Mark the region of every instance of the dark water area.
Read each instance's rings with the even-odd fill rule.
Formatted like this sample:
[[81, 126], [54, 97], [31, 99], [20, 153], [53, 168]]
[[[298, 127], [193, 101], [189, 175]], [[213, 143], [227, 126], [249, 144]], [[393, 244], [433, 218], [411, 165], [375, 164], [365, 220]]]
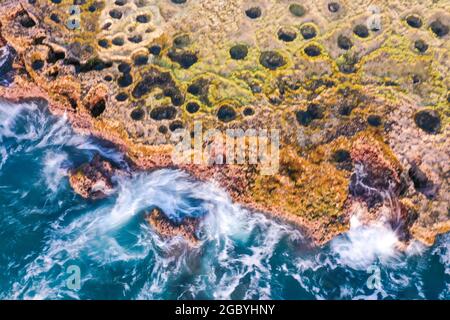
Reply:
[[0, 47], [0, 86], [8, 86], [13, 80], [13, 63], [16, 53], [14, 49], [12, 47], [8, 46], [2, 46], [4, 47]]
[[[97, 152], [117, 163], [123, 163], [122, 155], [91, 138], [74, 134], [65, 118], [52, 117], [45, 107], [32, 103], [15, 105], [0, 101], [0, 299], [313, 299], [450, 299], [450, 234], [442, 235], [431, 249], [414, 242], [405, 253], [395, 250], [396, 234], [382, 226], [364, 227], [353, 218], [351, 230], [320, 248], [311, 248], [298, 230], [260, 214], [250, 212], [233, 203], [227, 194], [212, 184], [193, 181], [184, 172], [165, 170], [117, 178], [117, 189], [111, 198], [95, 202], [82, 199], [73, 192], [68, 183], [67, 170], [91, 159]], [[163, 239], [144, 221], [145, 212], [157, 205], [173, 219], [188, 216], [207, 215], [201, 226], [201, 245], [191, 249], [181, 238]], [[69, 282], [73, 268], [80, 271], [80, 288], [73, 288]]]

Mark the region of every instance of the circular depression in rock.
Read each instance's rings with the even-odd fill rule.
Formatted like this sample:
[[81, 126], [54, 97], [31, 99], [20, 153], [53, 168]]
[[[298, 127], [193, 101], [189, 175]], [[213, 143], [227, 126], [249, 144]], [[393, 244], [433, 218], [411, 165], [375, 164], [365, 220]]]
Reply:
[[161, 52], [162, 49], [161, 46], [157, 45], [153, 45], [149, 47], [149, 51], [152, 55], [157, 56], [159, 56]]
[[274, 70], [285, 65], [287, 63], [286, 62], [283, 56], [279, 53], [275, 51], [265, 51], [261, 53], [259, 61], [261, 65], [271, 70]]
[[321, 55], [321, 51], [320, 47], [319, 47], [315, 45], [310, 45], [304, 48], [304, 50], [305, 54], [310, 57], [317, 57], [317, 56]]
[[248, 54], [248, 48], [247, 46], [242, 44], [239, 44], [232, 47], [231, 48], [229, 52], [230, 53], [230, 57], [235, 60], [241, 60], [246, 58]]
[[158, 121], [165, 120], [171, 120], [175, 118], [177, 111], [178, 110], [174, 107], [170, 106], [164, 106], [160, 107], [157, 107], [151, 110], [150, 115], [150, 117], [154, 120]]
[[296, 118], [298, 123], [303, 126], [307, 126], [311, 123], [313, 119], [312, 118], [309, 114], [308, 112], [300, 110], [296, 112]]
[[256, 19], [258, 18], [262, 15], [262, 11], [260, 7], [251, 7], [245, 11], [246, 16], [250, 18], [251, 19]]
[[186, 105], [186, 109], [189, 113], [193, 114], [199, 111], [200, 107], [200, 105], [198, 103], [194, 102], [190, 102]]
[[285, 42], [291, 42], [295, 40], [297, 36], [297, 33], [291, 28], [283, 27], [279, 29], [277, 33], [278, 39]]
[[417, 51], [421, 53], [425, 53], [428, 49], [429, 47], [427, 43], [423, 40], [419, 39], [414, 42], [414, 46]]
[[435, 20], [430, 24], [430, 28], [434, 34], [438, 37], [443, 37], [447, 35], [449, 31], [449, 27], [448, 26], [443, 24], [440, 20]]
[[218, 119], [223, 122], [227, 123], [236, 119], [237, 114], [233, 107], [232, 107], [228, 105], [224, 105], [220, 107], [217, 114]]
[[37, 71], [41, 70], [44, 66], [44, 61], [40, 59], [37, 59], [32, 62], [31, 66], [33, 70]]
[[324, 116], [324, 111], [321, 105], [320, 105], [316, 103], [310, 103], [307, 108], [307, 112], [310, 114], [313, 119], [322, 119]]
[[150, 16], [146, 14], [141, 14], [137, 16], [136, 19], [137, 22], [140, 23], [144, 24], [149, 22], [150, 20]]
[[106, 103], [104, 99], [101, 99], [89, 108], [89, 110], [91, 114], [92, 117], [96, 118], [100, 116], [105, 111], [106, 107]]
[[335, 13], [339, 11], [340, 9], [340, 4], [336, 2], [332, 2], [328, 3], [328, 7], [327, 5], [329, 11], [333, 13]]
[[353, 44], [350, 38], [344, 35], [339, 35], [338, 39], [337, 40], [338, 47], [344, 50], [348, 50], [352, 48]]
[[109, 16], [110, 14], [111, 18], [116, 19], [118, 20], [122, 18], [122, 14], [123, 15], [121, 11], [117, 9], [112, 9], [109, 13]]
[[294, 3], [289, 6], [289, 10], [291, 14], [297, 17], [301, 17], [305, 15], [306, 11], [304, 7], [301, 5], [297, 3]]
[[53, 22], [58, 23], [62, 22], [61, 21], [60, 18], [56, 13], [52, 13], [50, 16], [50, 18]]
[[354, 34], [361, 38], [366, 38], [369, 36], [369, 32], [368, 27], [362, 24], [357, 24], [353, 29]]
[[382, 124], [382, 120], [380, 116], [378, 115], [369, 115], [367, 119], [367, 121], [369, 125], [374, 127], [378, 127]]
[[314, 103], [310, 103], [307, 108], [306, 111], [301, 110], [296, 112], [296, 118], [299, 124], [303, 126], [308, 126], [313, 120], [318, 119], [322, 119], [324, 116], [324, 112], [323, 107], [318, 104]]
[[189, 69], [190, 67], [198, 62], [198, 58], [196, 53], [188, 51], [178, 52], [174, 51], [170, 51], [168, 55], [171, 60], [178, 63], [181, 67], [185, 69]]
[[174, 38], [173, 42], [173, 46], [177, 48], [184, 48], [190, 45], [191, 41], [189, 35], [185, 34], [181, 35], [180, 35]]
[[246, 107], [243, 112], [244, 115], [247, 116], [251, 116], [255, 114], [255, 113], [254, 109], [250, 107]]
[[419, 28], [423, 25], [422, 20], [419, 16], [415, 15], [410, 15], [406, 17], [406, 21], [409, 26], [413, 28]]
[[417, 112], [414, 117], [414, 122], [415, 120], [416, 125], [424, 131], [430, 134], [436, 134], [440, 131], [441, 125], [441, 120], [439, 114], [434, 110], [424, 110]]
[[300, 31], [301, 34], [305, 40], [308, 40], [313, 38], [316, 37], [317, 33], [317, 32], [316, 28], [312, 25], [308, 24], [301, 26]]
[[116, 37], [112, 40], [112, 44], [116, 46], [123, 46], [124, 44], [124, 39], [121, 37]]
[[120, 102], [123, 102], [127, 100], [128, 98], [128, 94], [124, 92], [122, 92], [116, 95], [116, 100]]
[[336, 162], [337, 163], [341, 163], [351, 161], [351, 156], [348, 150], [340, 149], [334, 152], [332, 156], [332, 161]]
[[133, 58], [135, 67], [136, 66], [140, 66], [145, 65], [148, 63], [148, 56], [143, 54], [138, 54], [140, 55], [137, 55]]
[[168, 128], [166, 126], [162, 125], [163, 126], [159, 126], [158, 131], [162, 134], [166, 134], [168, 132]]
[[169, 127], [170, 131], [174, 132], [179, 129], [183, 129], [184, 127], [183, 123], [181, 121], [177, 120], [175, 121], [171, 123], [170, 123]]
[[138, 121], [143, 119], [145, 115], [145, 111], [141, 108], [136, 108], [138, 109], [135, 109], [131, 112], [130, 116], [133, 120]]
[[128, 37], [128, 41], [132, 42], [133, 43], [137, 43], [135, 44], [142, 42], [143, 39], [141, 35], [135, 35]]
[[117, 82], [120, 87], [124, 88], [129, 86], [133, 83], [133, 79], [130, 73], [124, 73], [123, 75], [118, 78]]

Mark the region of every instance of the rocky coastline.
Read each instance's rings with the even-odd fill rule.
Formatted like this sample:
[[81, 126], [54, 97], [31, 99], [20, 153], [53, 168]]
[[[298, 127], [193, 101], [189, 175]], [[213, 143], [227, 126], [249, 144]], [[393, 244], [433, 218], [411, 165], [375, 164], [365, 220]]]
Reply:
[[[119, 9], [104, 2], [89, 14], [90, 1], [80, 3], [82, 23], [81, 30], [72, 30], [48, 17], [58, 13], [61, 20], [70, 19], [69, 4], [57, 5], [42, 1], [5, 1], [0, 2], [0, 98], [15, 102], [31, 99], [45, 100], [52, 114], [67, 117], [76, 132], [94, 136], [112, 143], [123, 153], [133, 171], [172, 168], [185, 170], [198, 180], [217, 182], [239, 204], [295, 224], [318, 246], [349, 229], [350, 217], [357, 215], [363, 223], [384, 222], [397, 231], [400, 241], [406, 244], [414, 238], [430, 246], [437, 235], [450, 231], [450, 161], [449, 98], [448, 32], [444, 32], [450, 20], [445, 5], [423, 4], [433, 13], [429, 15], [430, 28], [424, 31], [435, 55], [423, 55], [409, 45], [413, 42], [405, 7], [400, 35], [393, 35], [389, 30], [375, 31], [367, 42], [355, 44], [354, 53], [362, 57], [352, 64], [346, 52], [327, 43], [336, 36], [317, 37], [329, 53], [311, 57], [312, 47], [299, 56], [298, 49], [282, 49], [288, 32], [282, 31], [280, 48], [264, 49], [264, 42], [255, 47], [257, 58], [241, 58], [243, 48], [225, 49], [220, 46], [249, 39], [222, 38], [218, 43], [214, 37], [227, 37], [215, 25], [224, 24], [238, 12], [244, 12], [242, 1], [232, 1], [220, 15], [226, 22], [216, 20], [218, 10], [213, 1], [202, 0], [200, 8], [193, 5], [162, 4], [157, 11], [154, 7]], [[191, 128], [195, 120], [201, 120], [209, 129], [274, 127], [282, 132], [279, 171], [272, 175], [262, 175], [260, 165], [174, 163], [173, 159], [174, 143], [169, 138], [174, 128]], [[123, 173], [107, 160], [97, 156], [92, 161], [70, 171], [70, 183], [76, 193], [87, 199], [100, 199], [114, 193], [113, 176]], [[198, 243], [196, 232], [199, 221], [192, 219], [177, 225], [156, 208], [145, 220], [164, 237], [180, 235], [193, 244]], [[153, 32], [140, 34], [142, 42], [129, 41], [121, 46], [114, 45], [113, 31], [136, 15], [143, 21], [147, 11]], [[325, 31], [334, 26], [347, 14], [356, 25], [357, 15], [345, 10], [342, 17], [316, 12], [310, 8], [312, 27]], [[207, 24], [206, 40], [196, 26], [182, 28], [186, 18], [206, 8], [213, 17]], [[228, 57], [216, 57], [209, 51], [202, 53], [197, 44], [203, 41]], [[252, 18], [243, 15], [242, 20], [248, 33], [253, 35]], [[430, 71], [425, 74], [402, 74], [404, 69]], [[117, 9], [126, 17], [117, 19], [110, 14]], [[265, 35], [274, 33], [266, 26], [258, 26]], [[392, 76], [379, 75], [380, 67]], [[442, 20], [443, 28], [431, 24]], [[134, 30], [140, 30], [142, 22], [138, 22]], [[403, 53], [397, 51], [399, 46], [405, 46]], [[179, 34], [178, 29], [183, 30], [184, 39]], [[109, 22], [111, 31], [104, 29]], [[386, 13], [384, 19], [393, 19]]]

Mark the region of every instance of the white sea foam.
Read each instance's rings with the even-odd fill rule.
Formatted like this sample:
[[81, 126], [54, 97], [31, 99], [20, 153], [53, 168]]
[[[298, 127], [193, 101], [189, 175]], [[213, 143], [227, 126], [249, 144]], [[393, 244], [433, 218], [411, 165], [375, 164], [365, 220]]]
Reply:
[[[103, 156], [125, 166], [125, 162], [122, 154], [110, 148], [105, 148], [88, 136], [74, 134], [66, 116], [64, 115], [57, 118], [51, 117], [45, 107], [33, 102], [18, 104], [13, 104], [0, 101], [0, 144], [7, 138], [12, 138], [18, 143], [26, 141], [30, 142], [25, 151], [30, 152], [36, 149], [40, 149], [52, 147], [59, 149], [65, 146], [70, 146], [80, 150], [98, 152]], [[7, 158], [2, 151], [2, 162]]]
[[8, 158], [8, 154], [7, 150], [5, 146], [1, 145], [0, 148], [0, 170], [1, 170], [3, 166], [6, 162]]
[[45, 156], [44, 159], [43, 175], [47, 186], [53, 193], [57, 192], [61, 182], [67, 175], [68, 161], [68, 157], [67, 153], [60, 151], [56, 152], [52, 151], [48, 151]]
[[351, 219], [349, 232], [345, 236], [334, 239], [331, 243], [332, 250], [340, 256], [339, 263], [360, 270], [365, 270], [378, 260], [383, 263], [388, 263], [397, 256], [398, 252], [395, 247], [398, 242], [395, 232], [384, 224], [372, 224], [368, 226], [361, 224], [357, 217], [353, 216]]

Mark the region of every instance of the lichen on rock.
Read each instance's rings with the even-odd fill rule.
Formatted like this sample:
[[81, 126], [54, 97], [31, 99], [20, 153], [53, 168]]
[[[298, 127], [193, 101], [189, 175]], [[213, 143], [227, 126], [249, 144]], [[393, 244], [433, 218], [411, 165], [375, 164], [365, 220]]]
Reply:
[[[449, 231], [449, 87], [449, 45], [450, 6], [449, 2], [428, 0], [413, 4], [398, 0], [376, 3], [377, 14], [357, 1], [267, 1], [261, 2], [201, 0], [195, 1], [50, 1], [44, 0], [28, 1], [2, 0], [0, 6], [0, 97], [15, 101], [27, 98], [46, 98], [52, 112], [59, 115], [66, 114], [75, 130], [111, 141], [126, 155], [133, 167], [144, 170], [173, 167], [187, 171], [200, 180], [215, 180], [228, 191], [235, 201], [257, 210], [277, 215], [302, 227], [307, 235], [320, 245], [348, 228], [353, 207], [363, 207], [377, 216], [385, 202], [357, 188], [354, 180], [359, 170], [366, 175], [365, 185], [380, 192], [389, 191], [396, 200], [396, 207], [412, 236], [429, 244], [437, 234]], [[276, 129], [280, 131], [280, 171], [271, 176], [262, 176], [258, 165], [223, 165], [199, 166], [175, 163], [171, 157], [175, 143], [170, 134], [181, 129], [192, 131], [195, 121], [201, 121], [205, 129]], [[106, 195], [112, 187], [107, 166], [94, 173], [93, 167], [101, 166], [101, 159], [83, 167], [72, 175], [71, 182], [78, 194], [88, 197]], [[103, 188], [92, 188], [98, 181]]]

